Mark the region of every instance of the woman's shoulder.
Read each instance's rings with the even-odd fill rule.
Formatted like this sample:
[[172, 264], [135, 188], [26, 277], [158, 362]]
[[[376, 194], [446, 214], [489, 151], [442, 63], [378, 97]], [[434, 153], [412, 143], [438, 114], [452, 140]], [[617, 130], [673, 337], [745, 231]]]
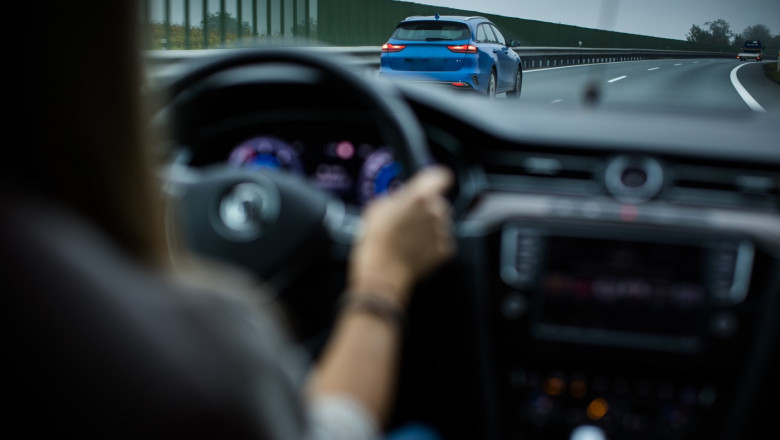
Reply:
[[[297, 392], [296, 372], [306, 368], [302, 358], [288, 353], [298, 352], [267, 309], [210, 287], [191, 285], [137, 262], [93, 225], [66, 209], [49, 204], [14, 200], [0, 218], [0, 260], [3, 264], [5, 309], [11, 315], [3, 322], [7, 329], [15, 388], [8, 391], [20, 416], [38, 415], [41, 419], [38, 427], [24, 425], [33, 433], [47, 423], [64, 433], [106, 429], [115, 437], [166, 431], [172, 433], [201, 426], [202, 434], [219, 425], [228, 433], [240, 431], [257, 434], [269, 429], [293, 432], [304, 429], [303, 413]], [[284, 405], [285, 411], [267, 410], [275, 405]], [[115, 432], [117, 426], [127, 426], [128, 432]]]

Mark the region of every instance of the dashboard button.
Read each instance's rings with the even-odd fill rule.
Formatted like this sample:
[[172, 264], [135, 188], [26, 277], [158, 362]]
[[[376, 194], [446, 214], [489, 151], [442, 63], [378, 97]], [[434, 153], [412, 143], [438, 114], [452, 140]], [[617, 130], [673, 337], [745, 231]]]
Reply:
[[736, 334], [738, 327], [738, 322], [736, 317], [732, 313], [726, 312], [721, 312], [711, 317], [710, 322], [710, 331], [713, 336], [721, 338], [728, 338], [733, 336]]
[[527, 301], [523, 295], [519, 293], [511, 293], [504, 298], [501, 305], [501, 309], [502, 315], [508, 319], [516, 319], [522, 317], [527, 312]]

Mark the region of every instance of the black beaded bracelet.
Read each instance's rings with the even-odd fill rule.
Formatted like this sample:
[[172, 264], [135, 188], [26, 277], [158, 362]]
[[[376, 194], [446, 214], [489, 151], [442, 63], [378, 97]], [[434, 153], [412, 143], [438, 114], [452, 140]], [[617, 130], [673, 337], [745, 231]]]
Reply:
[[380, 318], [385, 321], [401, 328], [405, 327], [406, 319], [404, 311], [398, 306], [390, 301], [375, 294], [367, 293], [350, 293], [341, 297], [338, 308], [342, 311], [360, 311], [365, 312]]

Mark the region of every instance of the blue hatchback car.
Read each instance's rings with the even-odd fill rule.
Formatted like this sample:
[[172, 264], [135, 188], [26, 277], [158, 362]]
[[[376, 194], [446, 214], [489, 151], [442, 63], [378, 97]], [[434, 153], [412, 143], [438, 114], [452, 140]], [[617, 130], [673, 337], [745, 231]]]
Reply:
[[493, 98], [499, 93], [506, 92], [507, 97], [519, 98], [522, 86], [522, 60], [510, 47], [520, 45], [514, 41], [508, 43], [503, 35], [494, 24], [484, 17], [437, 16], [413, 16], [400, 22], [387, 43], [382, 46], [380, 74], [389, 78], [434, 81], [462, 89], [474, 90]]

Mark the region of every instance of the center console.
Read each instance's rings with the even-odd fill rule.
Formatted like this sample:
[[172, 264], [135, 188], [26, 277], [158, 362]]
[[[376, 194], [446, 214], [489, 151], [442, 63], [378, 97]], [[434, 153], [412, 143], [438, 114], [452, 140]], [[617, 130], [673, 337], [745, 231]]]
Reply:
[[610, 438], [647, 438], [682, 439], [719, 429], [735, 395], [736, 374], [744, 358], [746, 336], [751, 332], [750, 295], [756, 256], [755, 244], [741, 236], [712, 235], [696, 231], [678, 232], [617, 225], [574, 225], [520, 221], [506, 224], [495, 235], [492, 248], [495, 273], [487, 308], [492, 330], [493, 375], [504, 438], [568, 438], [576, 427], [594, 424]]

